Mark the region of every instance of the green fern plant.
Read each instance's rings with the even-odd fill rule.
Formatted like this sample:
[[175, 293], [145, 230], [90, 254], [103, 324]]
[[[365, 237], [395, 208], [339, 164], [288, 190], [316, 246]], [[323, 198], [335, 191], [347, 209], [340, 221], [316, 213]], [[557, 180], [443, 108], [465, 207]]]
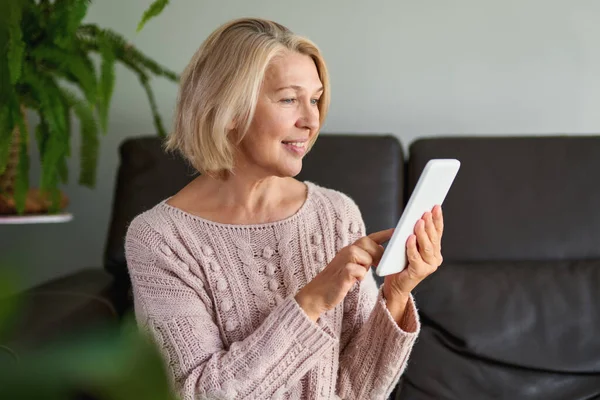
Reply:
[[[71, 115], [75, 115], [79, 120], [81, 138], [79, 184], [89, 187], [95, 187], [99, 140], [99, 133], [107, 131], [109, 106], [115, 83], [115, 63], [122, 63], [137, 76], [148, 97], [156, 130], [161, 137], [166, 135], [149, 81], [155, 75], [177, 82], [179, 76], [148, 57], [129, 43], [118, 33], [95, 25], [82, 23], [91, 0], [4, 0], [0, 16], [0, 176], [15, 176], [10, 192], [0, 194], [14, 196], [18, 212], [23, 213], [29, 184], [29, 154], [28, 149], [30, 132], [25, 120], [25, 108], [39, 114], [39, 122], [34, 131], [42, 165], [40, 189], [51, 194], [55, 211], [59, 200], [59, 185], [68, 181], [67, 160], [71, 154]], [[160, 0], [152, 4], [138, 25], [139, 30], [147, 20], [159, 14], [168, 1]], [[92, 54], [100, 56], [99, 68], [93, 63]], [[9, 168], [17, 169], [11, 175]], [[10, 162], [11, 155], [17, 162]]]

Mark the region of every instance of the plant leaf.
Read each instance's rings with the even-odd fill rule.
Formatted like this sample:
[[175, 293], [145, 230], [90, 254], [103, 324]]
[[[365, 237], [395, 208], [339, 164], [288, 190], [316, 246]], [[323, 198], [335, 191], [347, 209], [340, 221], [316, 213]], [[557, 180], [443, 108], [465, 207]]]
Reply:
[[100, 123], [103, 130], [106, 134], [108, 127], [108, 117], [109, 109], [115, 82], [115, 55], [110, 41], [106, 40], [103, 34], [100, 43], [100, 51], [102, 59], [101, 70], [101, 74], [98, 92], [99, 96], [98, 108], [100, 119]]
[[47, 190], [53, 193], [53, 199], [57, 198], [56, 191], [59, 181], [59, 174], [58, 167], [62, 158], [66, 156], [67, 151], [69, 144], [69, 135], [67, 121], [64, 119], [67, 114], [65, 108], [64, 100], [57, 85], [51, 77], [34, 72], [31, 67], [26, 65], [24, 69], [24, 80], [30, 85], [36, 96], [40, 101], [41, 109], [48, 126], [48, 132], [47, 139], [44, 144], [44, 152], [40, 154], [42, 161], [42, 170], [40, 186], [41, 190]]
[[74, 34], [85, 16], [91, 0], [56, 0], [52, 7], [48, 29], [53, 39], [53, 43], [64, 49], [72, 48]]
[[150, 104], [154, 122], [155, 127], [160, 137], [166, 137], [166, 132], [162, 122], [154, 96], [153, 92], [146, 77], [141, 76], [140, 81], [145, 90]]
[[144, 13], [141, 20], [138, 24], [137, 29], [139, 33], [144, 26], [150, 19], [159, 15], [168, 4], [170, 0], [155, 0]]
[[[5, 171], [8, 160], [13, 135], [12, 134], [15, 124], [12, 117], [16, 103], [15, 96], [14, 86], [11, 82], [10, 70], [8, 57], [0, 57], [0, 151], [0, 175]], [[0, 12], [0, 54], [7, 54], [10, 46], [9, 41], [9, 31], [5, 28], [9, 25], [5, 21], [8, 15]], [[11, 3], [16, 0], [11, 0]]]
[[103, 42], [110, 46], [119, 61], [127, 60], [129, 63], [133, 63], [141, 68], [146, 69], [158, 76], [162, 76], [172, 81], [179, 81], [179, 75], [156, 62], [144, 54], [119, 34], [109, 29], [102, 29], [93, 24], [84, 24], [79, 31], [80, 37], [84, 44], [83, 48], [92, 46], [96, 51], [100, 51], [100, 42]]
[[43, 155], [45, 154], [46, 144], [50, 134], [48, 124], [43, 112], [42, 112], [41, 108], [38, 108], [38, 113], [40, 121], [36, 127], [35, 132], [36, 140], [38, 147], [38, 153], [39, 151], [41, 161], [43, 162]]
[[20, 0], [9, 0], [8, 2], [6, 11], [8, 18], [7, 25], [9, 36], [9, 40], [7, 52], [8, 64], [10, 75], [10, 80], [12, 84], [15, 84], [20, 78], [24, 52], [25, 44], [22, 39], [21, 23], [22, 15], [22, 5]]
[[72, 51], [66, 51], [51, 45], [45, 45], [32, 50], [31, 55], [37, 63], [45, 63], [46, 68], [50, 68], [56, 73], [79, 85], [90, 104], [95, 104], [97, 100], [97, 91], [96, 72], [93, 64], [86, 54]]
[[99, 148], [98, 129], [92, 109], [75, 95], [67, 90], [62, 88], [63, 95], [78, 117], [80, 121], [81, 140], [80, 155], [80, 172], [79, 183], [88, 187], [93, 188], [96, 182], [98, 153]]
[[25, 203], [29, 187], [29, 168], [30, 170], [28, 149], [29, 141], [29, 135], [22, 111], [18, 110], [14, 115], [19, 131], [20, 138], [19, 149], [19, 161], [18, 163], [14, 197], [15, 197], [15, 202], [18, 214], [23, 214], [25, 207]]
[[12, 133], [15, 125], [12, 117], [14, 108], [10, 102], [7, 107], [0, 107], [0, 175], [4, 173], [7, 165], [13, 137]]
[[135, 47], [132, 46], [125, 49], [126, 51], [123, 57], [129, 57], [131, 61], [138, 65], [143, 66], [155, 75], [164, 77], [170, 80], [175, 82], [179, 81], [179, 75], [176, 73], [160, 65], [145, 55]]

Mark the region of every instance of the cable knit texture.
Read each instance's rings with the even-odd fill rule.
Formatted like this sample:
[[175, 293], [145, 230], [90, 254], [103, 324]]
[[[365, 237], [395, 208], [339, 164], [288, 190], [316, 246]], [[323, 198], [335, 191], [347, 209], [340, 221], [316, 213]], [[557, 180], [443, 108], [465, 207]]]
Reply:
[[345, 194], [307, 182], [307, 200], [295, 214], [281, 221], [251, 225], [233, 225], [216, 223], [188, 213], [162, 202], [134, 219], [129, 228], [126, 239], [126, 255], [133, 288], [135, 313], [139, 325], [151, 334], [163, 353], [173, 388], [184, 399], [384, 399], [389, 395], [403, 371], [420, 328], [414, 300], [410, 299], [400, 328], [393, 320], [377, 287], [371, 270], [363, 281], [352, 288], [341, 305], [323, 314], [316, 324], [310, 320], [294, 299], [296, 292], [313, 279], [333, 258], [338, 251], [366, 234], [359, 208]]

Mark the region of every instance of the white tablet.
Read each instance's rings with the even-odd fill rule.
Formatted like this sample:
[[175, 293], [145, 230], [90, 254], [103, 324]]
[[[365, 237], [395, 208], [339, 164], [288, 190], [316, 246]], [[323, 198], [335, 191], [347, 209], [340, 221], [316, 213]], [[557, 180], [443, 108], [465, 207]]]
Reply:
[[383, 276], [400, 272], [407, 266], [406, 253], [406, 243], [410, 235], [414, 233], [415, 224], [427, 211], [431, 211], [435, 205], [442, 205], [460, 167], [460, 162], [455, 159], [432, 159], [427, 163], [403, 212], [392, 237], [388, 243], [381, 260], [376, 270], [376, 275]]

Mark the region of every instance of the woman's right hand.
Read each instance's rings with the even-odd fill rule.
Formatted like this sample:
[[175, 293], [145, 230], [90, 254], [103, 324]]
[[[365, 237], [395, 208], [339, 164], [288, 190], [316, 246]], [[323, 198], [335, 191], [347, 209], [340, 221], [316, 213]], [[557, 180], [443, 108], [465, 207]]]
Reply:
[[362, 237], [352, 244], [341, 249], [330, 263], [312, 280], [298, 292], [295, 298], [299, 305], [313, 321], [317, 321], [321, 314], [337, 306], [345, 297], [355, 282], [363, 280], [370, 267], [379, 263], [384, 250], [382, 244], [389, 240], [393, 234], [394, 228], [376, 232]]

